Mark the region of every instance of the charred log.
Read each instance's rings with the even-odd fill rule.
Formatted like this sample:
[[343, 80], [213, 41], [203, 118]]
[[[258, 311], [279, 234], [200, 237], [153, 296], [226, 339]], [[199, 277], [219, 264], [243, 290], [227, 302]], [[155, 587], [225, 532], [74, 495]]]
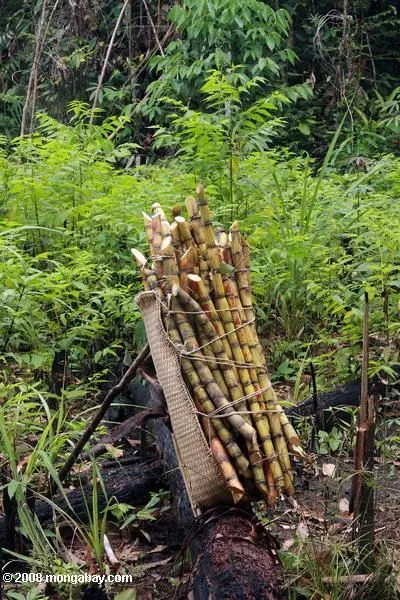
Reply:
[[[110, 498], [115, 498], [116, 502], [138, 505], [143, 505], [148, 501], [151, 491], [156, 491], [163, 486], [162, 465], [158, 459], [151, 462], [129, 465], [118, 468], [118, 462], [113, 470], [102, 470], [101, 474], [104, 484], [106, 495], [102, 492], [101, 486], [99, 486], [98, 492], [99, 514], [104, 510]], [[92, 483], [86, 483], [66, 494], [68, 502], [61, 495], [55, 495], [52, 499], [52, 503], [56, 504], [58, 508], [73, 519], [83, 522], [88, 522], [87, 506], [90, 506], [92, 501], [93, 487]], [[41, 524], [45, 525], [52, 522], [57, 516], [57, 511], [50, 502], [42, 501], [35, 501], [35, 514]], [[4, 516], [0, 521], [0, 547], [9, 549], [9, 520]]]

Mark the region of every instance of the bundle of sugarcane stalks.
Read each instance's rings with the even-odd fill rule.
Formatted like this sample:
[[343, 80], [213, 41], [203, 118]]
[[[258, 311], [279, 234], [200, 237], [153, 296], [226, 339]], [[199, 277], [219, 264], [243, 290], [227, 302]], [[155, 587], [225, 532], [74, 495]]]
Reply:
[[150, 262], [137, 250], [131, 249], [140, 270], [145, 290], [152, 290], [159, 298], [164, 326], [172, 343], [180, 355], [182, 374], [194, 401], [203, 430], [235, 503], [245, 496], [255, 497], [260, 496], [272, 507], [283, 491], [288, 495], [294, 494], [293, 475], [290, 454], [304, 455], [297, 435], [277, 400], [268, 377], [263, 351], [257, 335], [250, 283], [249, 247], [239, 230], [237, 222], [232, 225], [228, 233], [212, 226], [212, 218], [203, 186], [197, 187], [197, 199], [190, 197], [186, 198], [187, 220], [181, 214], [181, 207], [175, 206], [172, 210], [173, 223], [169, 223], [159, 203], [152, 205], [152, 216], [143, 213], [145, 229], [151, 252]]

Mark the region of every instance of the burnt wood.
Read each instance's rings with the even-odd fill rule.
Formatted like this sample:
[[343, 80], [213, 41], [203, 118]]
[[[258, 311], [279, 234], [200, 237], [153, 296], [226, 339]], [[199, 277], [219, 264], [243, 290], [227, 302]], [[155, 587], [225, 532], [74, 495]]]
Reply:
[[[116, 461], [114, 469], [100, 470], [106, 492], [104, 497], [100, 484], [98, 489], [99, 505], [99, 513], [103, 511], [106, 506], [108, 499], [113, 498], [118, 502], [141, 506], [149, 500], [151, 491], [156, 491], [163, 486], [163, 467], [161, 461], [157, 459], [152, 461], [119, 467]], [[88, 521], [86, 503], [90, 508], [92, 500], [93, 488], [92, 483], [86, 483], [67, 493], [68, 503], [61, 495], [56, 495], [51, 499], [59, 508], [73, 518], [84, 522]], [[53, 522], [57, 514], [49, 502], [35, 500], [35, 514], [40, 523], [44, 525]], [[7, 539], [9, 522], [3, 516], [0, 520], [0, 548], [10, 547]]]

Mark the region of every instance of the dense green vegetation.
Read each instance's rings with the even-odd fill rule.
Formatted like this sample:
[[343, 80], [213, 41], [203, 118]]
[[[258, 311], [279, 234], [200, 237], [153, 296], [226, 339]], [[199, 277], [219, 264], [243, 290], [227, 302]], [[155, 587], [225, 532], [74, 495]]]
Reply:
[[[310, 395], [306, 374], [311, 360], [315, 363], [319, 390], [330, 388], [359, 375], [364, 292], [370, 295], [371, 376], [394, 379], [400, 348], [399, 198], [400, 186], [400, 90], [396, 76], [400, 54], [393, 41], [400, 22], [395, 2], [331, 3], [286, 2], [185, 0], [171, 7], [148, 2], [139, 9], [128, 1], [109, 56], [107, 51], [123, 2], [85, 2], [69, 11], [63, 3], [18, 1], [0, 6], [0, 108], [0, 425], [3, 484], [17, 500], [22, 531], [33, 544], [32, 563], [49, 570], [80, 568], [60, 557], [49, 533], [30, 520], [25, 501], [28, 486], [40, 495], [67, 455], [93, 411], [103, 383], [118, 374], [144, 342], [145, 332], [133, 297], [142, 287], [129, 254], [132, 246], [147, 252], [141, 214], [157, 201], [166, 209], [193, 193], [199, 180], [205, 183], [216, 221], [226, 226], [237, 218], [251, 246], [253, 288], [257, 309], [257, 325], [263, 340], [273, 382], [290, 385], [290, 400], [296, 402]], [[93, 512], [89, 528], [80, 527], [80, 534], [102, 569], [102, 532], [96, 529], [97, 517]], [[64, 374], [55, 386], [54, 369]]]

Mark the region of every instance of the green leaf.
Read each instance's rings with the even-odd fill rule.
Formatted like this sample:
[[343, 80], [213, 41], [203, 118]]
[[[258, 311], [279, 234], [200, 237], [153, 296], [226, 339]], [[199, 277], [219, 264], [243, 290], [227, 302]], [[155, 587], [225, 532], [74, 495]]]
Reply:
[[20, 482], [15, 480], [11, 480], [7, 485], [7, 491], [10, 498], [11, 499], [13, 498], [17, 490], [20, 485]]
[[332, 451], [336, 451], [339, 448], [341, 441], [339, 438], [330, 438], [329, 443], [330, 447]]
[[136, 600], [137, 596], [137, 593], [135, 589], [127, 589], [117, 593], [114, 597], [114, 600]]
[[234, 272], [235, 270], [235, 268], [231, 265], [227, 263], [223, 262], [222, 262], [220, 266], [220, 270], [222, 274], [230, 274]]
[[305, 123], [300, 123], [298, 126], [298, 128], [303, 135], [309, 136], [311, 132], [310, 127]]

